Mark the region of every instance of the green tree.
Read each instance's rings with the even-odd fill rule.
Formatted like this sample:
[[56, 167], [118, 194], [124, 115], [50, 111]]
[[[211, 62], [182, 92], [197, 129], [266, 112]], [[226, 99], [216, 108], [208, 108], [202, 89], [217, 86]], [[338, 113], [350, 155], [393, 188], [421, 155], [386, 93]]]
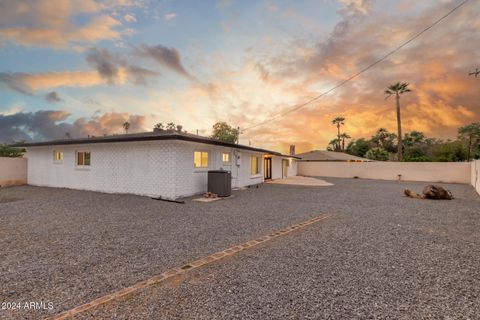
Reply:
[[391, 95], [395, 95], [396, 101], [397, 124], [398, 136], [397, 134], [398, 139], [397, 148], [397, 157], [398, 161], [402, 161], [402, 153], [403, 149], [402, 138], [401, 117], [400, 104], [400, 95], [412, 91], [408, 87], [409, 84], [405, 82], [403, 83], [398, 82], [395, 84], [391, 85], [385, 90], [386, 98], [390, 97]]
[[458, 141], [449, 141], [436, 144], [432, 148], [433, 161], [444, 162], [452, 162], [465, 161], [467, 158], [467, 151], [462, 141], [456, 140]]
[[402, 161], [405, 162], [427, 162], [432, 161], [432, 158], [428, 156], [426, 150], [423, 148], [419, 146], [411, 146], [413, 147], [409, 147], [405, 148], [404, 156], [403, 157]]
[[480, 123], [476, 122], [478, 123], [473, 123], [465, 126], [458, 129], [459, 138], [466, 142], [467, 148], [467, 161], [470, 161], [473, 153], [476, 158], [478, 150], [471, 150], [475, 146], [477, 147], [474, 149], [479, 149], [480, 135]]
[[13, 148], [6, 145], [1, 145], [0, 143], [0, 157], [21, 157], [25, 151], [25, 150], [17, 148]]
[[365, 157], [372, 160], [381, 161], [385, 161], [389, 160], [389, 154], [385, 149], [378, 147], [376, 147], [371, 149], [366, 152]]
[[429, 139], [421, 132], [417, 131], [413, 131], [405, 134], [403, 140], [404, 149], [404, 153], [402, 161], [407, 162], [421, 162], [432, 161], [431, 154], [431, 147], [433, 143], [433, 139]]
[[214, 139], [226, 142], [233, 143], [238, 142], [239, 133], [240, 133], [238, 129], [233, 127], [227, 123], [225, 122], [218, 122], [213, 125], [213, 132], [211, 136], [212, 139]]
[[327, 147], [328, 152], [329, 151], [333, 151], [340, 152], [341, 150], [341, 140], [337, 138], [335, 138], [330, 141]]
[[363, 138], [361, 138], [356, 140], [352, 140], [348, 145], [346, 151], [346, 153], [360, 157], [364, 157], [367, 152], [371, 147], [370, 142]]
[[426, 136], [421, 132], [415, 130], [405, 134], [403, 140], [404, 147], [408, 147], [417, 146], [419, 145], [427, 142]]
[[397, 148], [395, 142], [397, 138], [397, 137], [394, 133], [390, 133], [387, 129], [383, 128], [380, 128], [371, 139], [371, 143], [377, 147], [383, 148], [384, 149], [388, 152], [395, 152]]

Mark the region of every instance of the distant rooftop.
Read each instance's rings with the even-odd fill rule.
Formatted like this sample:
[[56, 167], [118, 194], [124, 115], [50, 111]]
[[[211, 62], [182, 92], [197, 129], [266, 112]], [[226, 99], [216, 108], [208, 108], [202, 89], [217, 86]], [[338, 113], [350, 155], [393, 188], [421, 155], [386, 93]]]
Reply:
[[42, 146], [65, 145], [85, 144], [104, 143], [129, 142], [142, 141], [173, 140], [178, 140], [194, 142], [229, 147], [260, 152], [273, 155], [291, 157], [275, 151], [238, 144], [226, 142], [210, 138], [188, 133], [171, 130], [158, 130], [158, 131], [127, 134], [120, 134], [100, 136], [93, 136], [81, 138], [68, 138], [46, 141], [30, 142], [18, 143], [10, 145], [12, 147], [35, 147]]
[[322, 150], [314, 150], [300, 154], [296, 154], [296, 156], [300, 157], [302, 161], [332, 161], [357, 162], [372, 161], [372, 160], [364, 158], [351, 155], [346, 153]]

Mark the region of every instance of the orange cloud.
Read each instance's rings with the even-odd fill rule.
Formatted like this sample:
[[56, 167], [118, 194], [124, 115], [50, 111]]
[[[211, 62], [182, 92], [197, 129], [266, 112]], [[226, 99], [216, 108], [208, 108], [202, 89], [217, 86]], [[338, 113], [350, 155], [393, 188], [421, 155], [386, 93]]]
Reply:
[[108, 82], [95, 71], [67, 71], [63, 72], [51, 72], [43, 73], [21, 74], [16, 78], [30, 89], [35, 91], [60, 87], [86, 87], [104, 84]]
[[[107, 3], [100, 3], [93, 0], [46, 0], [30, 1], [21, 0], [17, 1], [8, 1], [3, 4], [0, 14], [0, 20], [10, 27], [0, 27], [0, 40], [14, 42], [21, 45], [30, 46], [44, 46], [60, 48], [71, 46], [77, 47], [85, 44], [94, 43], [101, 40], [115, 40], [120, 38], [126, 31], [121, 30], [121, 22], [107, 13], [119, 7], [135, 5], [133, 3], [122, 1], [111, 1]], [[86, 24], [75, 23], [74, 17], [81, 14], [89, 16]]]

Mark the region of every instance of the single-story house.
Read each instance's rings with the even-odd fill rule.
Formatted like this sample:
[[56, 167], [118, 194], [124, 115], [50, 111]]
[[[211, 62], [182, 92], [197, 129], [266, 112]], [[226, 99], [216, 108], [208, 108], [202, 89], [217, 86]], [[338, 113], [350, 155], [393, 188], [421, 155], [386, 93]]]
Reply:
[[207, 171], [222, 169], [232, 172], [232, 188], [244, 187], [261, 183], [266, 179], [277, 179], [297, 174], [297, 157], [285, 155], [272, 151], [239, 144], [234, 144], [186, 133], [162, 130], [153, 132], [72, 139], [17, 144], [13, 146], [27, 148], [28, 170], [27, 178], [29, 185], [78, 189], [112, 193], [128, 193], [168, 199], [175, 199], [207, 191]]
[[300, 157], [302, 162], [307, 162], [328, 161], [351, 162], [368, 162], [372, 161], [372, 160], [352, 155], [346, 153], [340, 152], [321, 150], [313, 150], [305, 153], [296, 154], [296, 156]]

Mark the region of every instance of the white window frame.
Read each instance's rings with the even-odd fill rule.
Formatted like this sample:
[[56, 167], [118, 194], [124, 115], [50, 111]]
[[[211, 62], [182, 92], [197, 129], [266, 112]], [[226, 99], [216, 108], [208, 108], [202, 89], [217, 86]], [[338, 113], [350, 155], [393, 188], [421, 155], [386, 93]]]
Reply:
[[[75, 150], [75, 167], [78, 169], [85, 169], [87, 170], [91, 168], [92, 162], [92, 153], [90, 150], [86, 149]], [[88, 165], [79, 165], [78, 162], [78, 154], [80, 153], [89, 153], [90, 155], [90, 164]]]
[[[199, 171], [203, 171], [208, 170], [210, 163], [210, 152], [206, 150], [195, 150], [193, 154], [193, 166], [195, 170]], [[201, 155], [200, 154], [201, 165], [203, 166], [197, 167], [195, 164], [195, 153], [200, 153]], [[202, 161], [203, 157], [202, 153], [206, 153], [207, 155], [207, 165], [205, 166], [204, 167]]]
[[[250, 176], [253, 177], [257, 177], [261, 176], [262, 172], [261, 167], [261, 158], [260, 156], [252, 155], [250, 157]], [[252, 171], [252, 164], [253, 158], [256, 158], [257, 160], [257, 166], [256, 171], [258, 172], [254, 173]]]
[[[59, 164], [59, 163], [63, 163], [64, 155], [64, 154], [62, 150], [58, 150], [57, 149], [53, 150], [53, 162]], [[60, 154], [61, 155], [61, 159], [57, 159], [57, 154]]]
[[[223, 164], [230, 164], [231, 162], [231, 153], [229, 152], [222, 152], [222, 160]], [[224, 160], [225, 158], [226, 155], [228, 158], [228, 160], [226, 161]]]

